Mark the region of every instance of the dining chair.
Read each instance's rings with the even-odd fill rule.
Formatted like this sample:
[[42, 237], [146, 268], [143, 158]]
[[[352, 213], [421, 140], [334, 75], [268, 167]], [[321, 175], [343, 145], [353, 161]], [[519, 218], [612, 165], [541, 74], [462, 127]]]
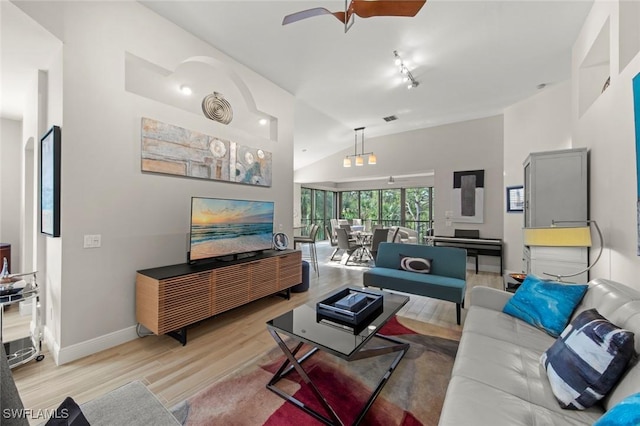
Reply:
[[325, 231], [330, 243], [331, 247], [334, 247], [334, 250], [330, 257], [330, 260], [333, 261], [335, 256], [340, 249], [338, 246], [337, 238], [334, 238], [333, 234], [330, 231], [329, 227], [325, 225]]
[[385, 229], [378, 229], [374, 230], [371, 244], [371, 248], [368, 250], [371, 254], [374, 261], [375, 262], [377, 255], [378, 247], [381, 242], [386, 242], [388, 238], [389, 230]]
[[359, 244], [353, 242], [353, 241], [349, 240], [349, 236], [345, 228], [342, 227], [336, 230], [337, 237], [337, 241], [339, 249], [344, 250], [348, 254], [348, 258], [344, 264], [347, 265], [353, 255], [357, 251], [363, 247]]
[[317, 276], [319, 276], [319, 272], [317, 256], [316, 245], [316, 241], [319, 225], [315, 224], [312, 224], [309, 236], [304, 236], [294, 237], [294, 249], [296, 249], [298, 244], [308, 244], [309, 248], [310, 259], [315, 271]]

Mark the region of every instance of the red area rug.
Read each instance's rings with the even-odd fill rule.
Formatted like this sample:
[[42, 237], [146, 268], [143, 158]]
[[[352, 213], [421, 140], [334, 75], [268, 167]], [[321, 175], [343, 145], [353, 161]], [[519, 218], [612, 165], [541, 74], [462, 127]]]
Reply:
[[[411, 347], [396, 369], [369, 411], [362, 424], [371, 425], [437, 425], [461, 332], [421, 322], [395, 317], [383, 328], [381, 334], [398, 337], [410, 343]], [[274, 342], [274, 348], [223, 378], [172, 409], [175, 416], [185, 425], [315, 425], [321, 423], [264, 387], [285, 358]], [[396, 354], [391, 354], [357, 361], [347, 362], [328, 354], [319, 351], [303, 364], [308, 374], [345, 424], [351, 424], [368, 398], [373, 388]], [[322, 408], [296, 372], [292, 373], [278, 383], [278, 387], [322, 413]], [[369, 344], [380, 343], [373, 339]]]

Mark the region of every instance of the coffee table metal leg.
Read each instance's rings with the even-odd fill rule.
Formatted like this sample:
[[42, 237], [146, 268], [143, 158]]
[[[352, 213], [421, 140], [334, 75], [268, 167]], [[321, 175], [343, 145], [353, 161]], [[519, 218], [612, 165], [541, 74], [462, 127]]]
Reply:
[[[287, 358], [267, 385], [267, 388], [320, 421], [329, 425], [345, 425], [343, 423], [304, 370], [301, 364], [316, 352], [319, 348], [315, 347], [298, 360], [295, 356], [304, 343], [299, 343], [292, 352], [289, 348], [273, 329], [268, 330]], [[356, 425], [360, 424], [401, 360], [408, 351], [410, 344], [392, 337], [376, 334], [376, 337], [396, 344], [389, 346], [381, 346], [360, 351], [349, 360], [369, 358], [395, 352], [399, 352], [380, 380], [353, 424]], [[310, 387], [317, 399], [331, 416], [331, 419], [312, 409], [299, 400], [279, 389], [275, 385], [278, 381], [286, 376], [294, 368]]]
[[[329, 425], [344, 425], [333, 409], [322, 395], [316, 386], [302, 367], [301, 364], [318, 350], [318, 348], [314, 348], [299, 360], [296, 359], [294, 353], [297, 353], [302, 345], [302, 343], [298, 344], [292, 353], [284, 342], [274, 330], [269, 329], [270, 333], [285, 355], [287, 359], [269, 382], [266, 387], [283, 398], [322, 422]], [[292, 396], [287, 394], [274, 385], [290, 371], [290, 370], [283, 374], [283, 372], [289, 363], [302, 378], [306, 384], [310, 387], [316, 398], [330, 415], [332, 418], [328, 418], [307, 406], [302, 402]]]

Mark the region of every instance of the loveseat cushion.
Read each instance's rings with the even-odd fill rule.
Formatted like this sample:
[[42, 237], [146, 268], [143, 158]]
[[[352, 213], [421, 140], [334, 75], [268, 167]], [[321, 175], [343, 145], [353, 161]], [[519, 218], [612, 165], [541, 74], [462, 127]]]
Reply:
[[463, 302], [466, 285], [466, 280], [432, 274], [420, 274], [402, 270], [376, 267], [369, 270], [363, 275], [364, 285], [384, 288], [398, 291], [446, 300], [458, 303]]
[[552, 336], [557, 337], [563, 331], [576, 307], [583, 297], [588, 288], [588, 285], [572, 285], [543, 280], [532, 275], [528, 275], [513, 297], [508, 301], [503, 310], [506, 313], [523, 320], [545, 331]]
[[634, 352], [634, 334], [612, 324], [598, 313], [596, 309], [591, 309], [581, 313], [568, 325], [557, 340], [541, 357], [541, 361], [545, 368], [553, 391], [561, 406], [565, 408], [578, 409], [588, 408], [604, 397], [612, 388], [625, 370]]

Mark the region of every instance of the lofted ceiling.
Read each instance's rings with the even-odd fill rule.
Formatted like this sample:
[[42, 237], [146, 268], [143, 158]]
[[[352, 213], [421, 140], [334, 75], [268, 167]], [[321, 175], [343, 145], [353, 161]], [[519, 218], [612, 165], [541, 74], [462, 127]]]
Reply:
[[[344, 10], [344, 1], [188, 1], [146, 0], [141, 3], [216, 47], [296, 96], [295, 150], [294, 165], [296, 169], [353, 146], [354, 128], [365, 126], [367, 138], [464, 120], [500, 114], [504, 108], [535, 94], [539, 84], [551, 85], [570, 79], [572, 46], [592, 5], [592, 0], [521, 1], [517, 0], [486, 1], [428, 0], [416, 17], [376, 17], [357, 20], [346, 34], [342, 24], [331, 15], [320, 16], [281, 26], [284, 15], [319, 6], [334, 11]], [[394, 62], [393, 50], [398, 52], [421, 85], [408, 91]], [[399, 117], [396, 121], [386, 122], [382, 118], [391, 115]]]
[[[353, 26], [346, 34], [342, 24], [329, 14], [281, 26], [284, 15], [319, 6], [335, 11], [344, 10], [344, 1], [307, 0], [291, 1], [144, 0], [140, 3], [224, 52], [294, 95], [296, 99], [294, 168], [298, 169], [327, 156], [353, 147], [354, 128], [365, 126], [367, 138], [499, 114], [507, 107], [535, 94], [540, 84], [552, 85], [570, 79], [572, 46], [594, 0], [511, 0], [489, 1], [428, 0], [415, 18], [391, 17], [356, 18]], [[21, 119], [21, 88], [29, 69], [46, 69], [60, 43], [8, 2], [1, 2], [2, 6], [2, 76], [0, 116]], [[408, 91], [394, 62], [395, 49], [421, 85]], [[382, 117], [397, 116], [397, 121], [386, 122]]]

